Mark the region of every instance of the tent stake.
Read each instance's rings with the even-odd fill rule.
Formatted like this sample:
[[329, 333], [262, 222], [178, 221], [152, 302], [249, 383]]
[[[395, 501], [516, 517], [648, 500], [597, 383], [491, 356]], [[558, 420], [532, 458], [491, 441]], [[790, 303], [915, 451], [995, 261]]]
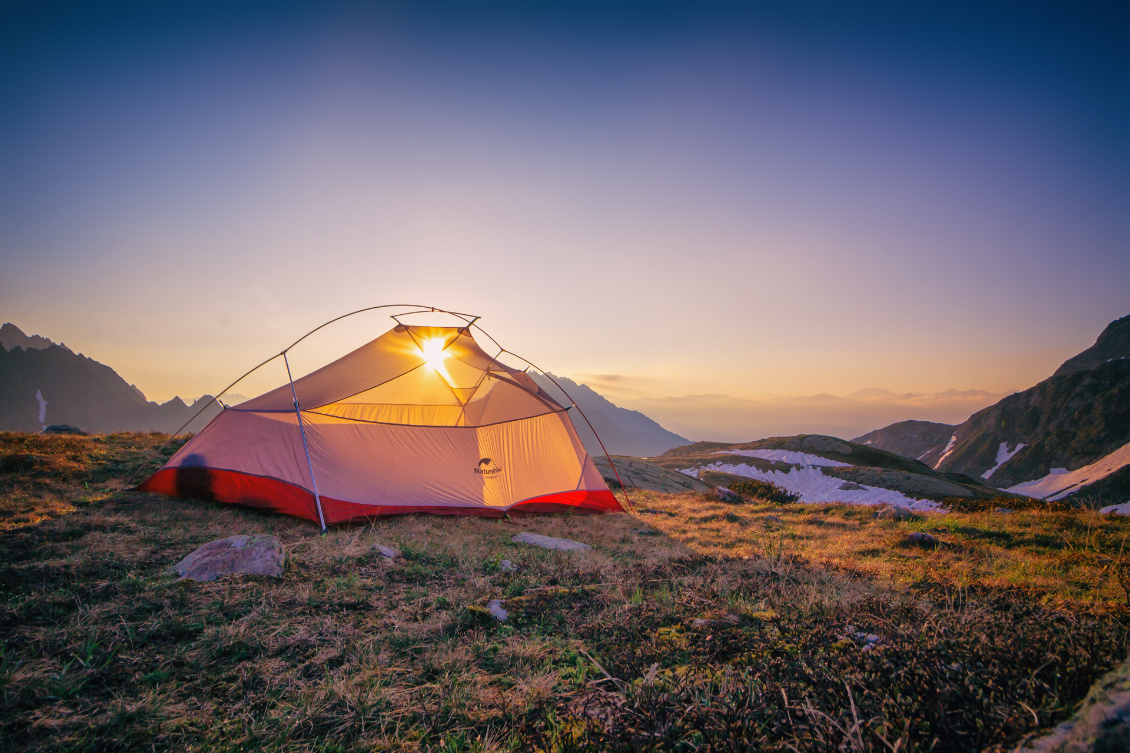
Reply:
[[304, 450], [311, 478], [321, 530], [325, 532], [326, 528], [314, 471], [308, 447], [307, 437], [305, 431], [299, 403], [295, 390], [288, 359], [285, 350], [283, 356], [287, 370], [293, 397], [296, 414], [298, 421], [302, 438]]

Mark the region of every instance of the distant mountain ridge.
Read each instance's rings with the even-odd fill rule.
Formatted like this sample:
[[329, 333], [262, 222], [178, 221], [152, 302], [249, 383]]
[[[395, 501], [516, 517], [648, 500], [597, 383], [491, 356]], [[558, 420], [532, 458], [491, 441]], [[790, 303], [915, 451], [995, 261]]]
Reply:
[[[111, 368], [40, 336], [27, 336], [15, 325], [5, 323], [0, 333], [0, 430], [38, 432], [50, 425], [67, 424], [91, 433], [123, 431], [175, 431], [211, 399], [207, 395], [189, 406], [177, 397], [163, 404], [147, 401], [141, 391], [126, 382]], [[219, 412], [219, 406], [211, 406], [195, 425], [197, 429]]]
[[[609, 454], [648, 457], [659, 455], [675, 447], [689, 444], [689, 440], [668, 430], [641, 412], [618, 407], [591, 388], [565, 377], [532, 375], [539, 386], [564, 405], [569, 405], [570, 401], [552, 381], [558, 382], [573, 399], [588, 418]], [[582, 417], [577, 414], [571, 410], [573, 422], [587, 450], [592, 454], [603, 454], [600, 446]]]
[[1130, 314], [1110, 323], [1099, 336], [1094, 345], [1068, 360], [1055, 371], [1053, 376], [1060, 376], [1079, 371], [1093, 369], [1109, 361], [1130, 358]]

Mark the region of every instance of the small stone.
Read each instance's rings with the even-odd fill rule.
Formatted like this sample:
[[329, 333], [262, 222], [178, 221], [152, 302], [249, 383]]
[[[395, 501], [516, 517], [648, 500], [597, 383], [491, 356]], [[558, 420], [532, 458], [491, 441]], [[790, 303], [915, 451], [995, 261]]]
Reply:
[[495, 599], [489, 601], [487, 604], [487, 608], [490, 613], [497, 621], [502, 622], [506, 621], [508, 618], [508, 612], [504, 609], [500, 600]]
[[548, 549], [571, 551], [584, 550], [591, 550], [592, 547], [586, 544], [572, 540], [561, 538], [556, 538], [527, 532], [523, 532], [513, 537], [512, 542], [537, 546]]
[[908, 521], [920, 519], [920, 516], [904, 508], [885, 504], [879, 506], [874, 515], [874, 519], [879, 520]]
[[838, 487], [839, 490], [848, 491], [862, 490], [866, 488], [861, 485], [851, 482], [846, 482]]
[[864, 632], [856, 632], [855, 637], [861, 641], [868, 643], [878, 643], [882, 638], [876, 634]]
[[518, 567], [508, 560], [503, 559], [500, 563], [500, 571], [505, 572], [516, 572], [518, 569]]
[[372, 550], [391, 560], [398, 558], [401, 554], [399, 551], [393, 548], [379, 544], [374, 544]]
[[740, 495], [723, 486], [716, 486], [714, 492], [714, 496], [721, 501], [729, 503], [740, 503], [744, 500]]
[[1008, 508], [999, 507], [994, 509], [994, 512], [1001, 514], [1010, 514], [1015, 512], [1015, 510]]
[[923, 532], [913, 532], [904, 537], [903, 544], [924, 547], [928, 547], [936, 549], [942, 546], [942, 542], [930, 534]]
[[652, 536], [659, 535], [659, 531], [651, 528], [636, 528], [631, 530], [631, 532], [638, 535], [647, 536]]
[[173, 568], [182, 578], [203, 582], [212, 581], [223, 575], [240, 573], [278, 577], [282, 574], [285, 561], [285, 553], [278, 537], [267, 535], [235, 535], [205, 544], [176, 564]]
[[778, 523], [782, 521], [777, 516], [771, 515], [764, 515], [760, 520], [765, 523]]

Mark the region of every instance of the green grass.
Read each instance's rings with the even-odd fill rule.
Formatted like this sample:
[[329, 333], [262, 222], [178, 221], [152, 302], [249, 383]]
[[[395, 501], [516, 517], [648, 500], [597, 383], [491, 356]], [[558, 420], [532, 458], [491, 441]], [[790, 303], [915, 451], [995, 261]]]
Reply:
[[[1128, 525], [1089, 513], [1025, 510], [1006, 517], [978, 511], [899, 522], [875, 519], [868, 508], [753, 502], [736, 507], [697, 494], [634, 493], [638, 505], [663, 514], [531, 517], [518, 521], [410, 516], [334, 528], [324, 537], [308, 522], [207, 503], [107, 491], [161, 439], [146, 434], [69, 440], [2, 435], [0, 489], [29, 499], [78, 500], [91, 480], [102, 485], [85, 505], [37, 506], [36, 520], [0, 533], [0, 750], [443, 750], [855, 750], [954, 751], [1013, 748], [1023, 736], [1068, 717], [1094, 679], [1126, 657], [1127, 597], [1117, 579]], [[238, 575], [211, 583], [177, 582], [168, 568], [199, 545], [234, 533], [274, 533], [288, 549], [288, 566], [279, 580]], [[515, 545], [509, 539], [523, 529], [592, 543], [590, 552], [554, 552]], [[935, 551], [899, 547], [900, 538], [912, 530], [931, 530], [948, 545]], [[512, 617], [499, 625], [482, 608], [498, 597]], [[397, 547], [404, 556], [391, 562], [371, 550], [375, 542]], [[10, 456], [39, 456], [31, 471]], [[518, 573], [501, 571], [502, 558], [519, 565]], [[872, 645], [856, 633], [880, 635]]]

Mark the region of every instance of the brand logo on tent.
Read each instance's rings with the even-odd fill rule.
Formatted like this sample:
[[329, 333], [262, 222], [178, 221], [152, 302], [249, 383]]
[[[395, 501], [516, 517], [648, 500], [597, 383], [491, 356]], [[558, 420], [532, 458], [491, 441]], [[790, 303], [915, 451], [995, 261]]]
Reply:
[[502, 472], [502, 468], [494, 465], [494, 461], [491, 458], [485, 457], [479, 460], [478, 466], [474, 469], [474, 473], [485, 476], [492, 476]]

